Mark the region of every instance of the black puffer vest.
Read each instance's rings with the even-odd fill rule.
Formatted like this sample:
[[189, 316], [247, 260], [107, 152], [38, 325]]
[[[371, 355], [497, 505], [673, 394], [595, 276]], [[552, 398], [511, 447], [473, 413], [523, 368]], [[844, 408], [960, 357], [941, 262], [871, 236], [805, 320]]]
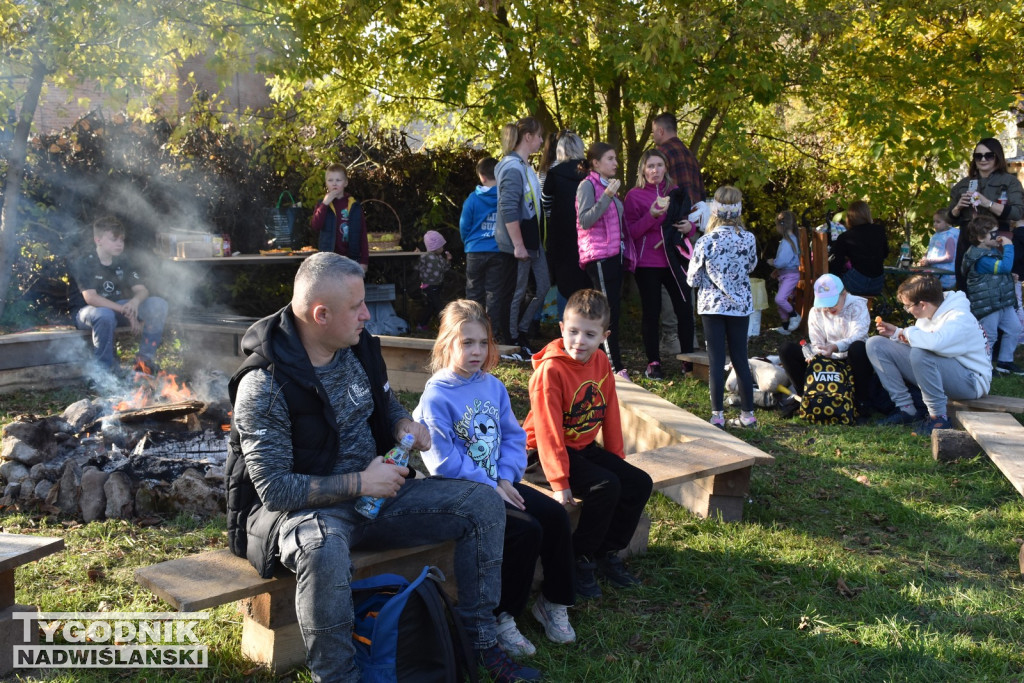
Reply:
[[[258, 368], [270, 372], [279, 386], [287, 406], [292, 427], [293, 472], [324, 477], [332, 471], [338, 456], [338, 435], [333, 407], [325, 401], [326, 391], [317, 378], [296, 331], [290, 306], [252, 325], [243, 339], [243, 350], [249, 355], [229, 382], [229, 396], [234, 405], [239, 382], [249, 372]], [[264, 507], [248, 474], [238, 432], [233, 421], [226, 464], [227, 521], [229, 545], [235, 555], [247, 558], [264, 579], [274, 574], [279, 556], [277, 541], [278, 530], [288, 512], [268, 510]], [[368, 376], [374, 408], [369, 422], [379, 454], [394, 446], [394, 438], [386, 416], [390, 390], [378, 340], [364, 330], [357, 345], [353, 350]]]
[[999, 250], [972, 246], [965, 254], [961, 266], [965, 279], [965, 290], [969, 300], [972, 314], [979, 320], [993, 312], [1009, 307], [1016, 308], [1016, 296], [1012, 274], [1009, 270], [1004, 273], [992, 274], [978, 273], [975, 269], [977, 262], [986, 257], [1002, 258]]

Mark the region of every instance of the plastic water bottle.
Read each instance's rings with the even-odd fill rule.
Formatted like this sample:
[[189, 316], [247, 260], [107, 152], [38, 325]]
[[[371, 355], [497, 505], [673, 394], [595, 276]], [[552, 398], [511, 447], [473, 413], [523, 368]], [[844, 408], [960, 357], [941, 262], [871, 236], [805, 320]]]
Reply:
[[904, 242], [900, 248], [899, 265], [903, 268], [909, 267], [911, 260], [911, 249], [908, 242]]
[[[384, 457], [384, 462], [401, 466], [406, 466], [408, 462], [410, 453], [415, 439], [413, 435], [407, 433], [402, 438], [401, 442], [390, 450]], [[375, 519], [378, 515], [385, 499], [381, 497], [374, 497], [366, 495], [357, 499], [355, 506], [357, 512], [370, 519]]]

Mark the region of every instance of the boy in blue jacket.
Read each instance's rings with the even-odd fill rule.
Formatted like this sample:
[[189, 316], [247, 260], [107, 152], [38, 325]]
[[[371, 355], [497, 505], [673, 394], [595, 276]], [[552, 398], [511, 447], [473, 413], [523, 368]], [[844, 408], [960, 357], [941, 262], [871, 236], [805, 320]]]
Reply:
[[465, 200], [460, 220], [460, 232], [466, 255], [466, 298], [475, 301], [484, 307], [493, 325], [499, 306], [497, 295], [500, 283], [500, 250], [494, 237], [497, 202], [497, 191], [494, 171], [497, 161], [488, 156], [478, 162], [476, 170], [481, 184]]
[[997, 372], [1024, 375], [1024, 370], [1014, 363], [1014, 353], [1021, 330], [1021, 324], [1016, 312], [1017, 304], [1014, 281], [1011, 271], [1014, 260], [1014, 249], [1011, 239], [998, 233], [998, 223], [992, 216], [980, 215], [972, 219], [968, 227], [968, 238], [972, 246], [967, 250], [961, 263], [962, 272], [965, 278], [965, 291], [970, 302], [971, 312], [979, 322], [986, 335], [989, 345], [994, 348], [999, 332], [1003, 333], [995, 366]]

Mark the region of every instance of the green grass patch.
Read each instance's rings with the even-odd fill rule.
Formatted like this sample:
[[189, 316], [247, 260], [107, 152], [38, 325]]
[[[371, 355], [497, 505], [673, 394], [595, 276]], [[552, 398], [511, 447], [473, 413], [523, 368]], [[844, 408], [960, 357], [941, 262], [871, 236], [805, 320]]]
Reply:
[[[551, 681], [1008, 681], [1024, 679], [1024, 589], [1017, 558], [1024, 529], [1024, 501], [991, 463], [983, 459], [947, 464], [932, 461], [929, 442], [904, 428], [817, 427], [759, 410], [760, 427], [736, 434], [777, 458], [773, 466], [755, 466], [743, 523], [700, 520], [658, 494], [647, 507], [653, 521], [649, 553], [630, 562], [645, 584], [627, 593], [608, 588], [605, 598], [576, 607], [570, 614], [580, 640], [570, 647], [550, 644], [528, 613], [519, 620], [521, 630], [539, 647], [535, 661]], [[147, 611], [167, 608], [133, 582], [134, 568], [225, 545], [223, 518], [203, 523], [184, 516], [147, 528], [116, 520], [86, 525], [34, 513], [5, 511], [3, 531], [64, 536], [68, 549], [17, 571], [17, 600], [51, 611], [91, 610]], [[262, 681], [275, 679], [238, 656], [242, 620], [231, 605], [217, 609], [198, 632], [210, 649], [210, 670], [195, 672], [148, 671], [44, 672], [23, 680], [86, 681], [115, 680]], [[671, 380], [639, 383], [701, 417], [710, 413], [707, 386], [678, 375], [678, 366], [667, 362]], [[0, 421], [25, 412], [47, 413], [76, 399], [67, 392], [6, 395]], [[528, 405], [525, 365], [501, 365], [495, 374], [509, 386], [516, 415], [524, 418]], [[1024, 396], [1022, 378], [996, 377], [992, 393]], [[310, 680], [304, 669], [284, 680]], [[415, 393], [401, 396], [410, 407], [419, 399]]]

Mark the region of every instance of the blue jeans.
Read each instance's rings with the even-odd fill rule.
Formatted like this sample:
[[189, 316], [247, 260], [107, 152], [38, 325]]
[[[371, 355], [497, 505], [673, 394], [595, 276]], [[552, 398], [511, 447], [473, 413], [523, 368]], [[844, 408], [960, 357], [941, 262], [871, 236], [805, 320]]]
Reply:
[[398, 548], [451, 540], [456, 542], [454, 565], [458, 591], [458, 610], [475, 648], [484, 649], [496, 644], [494, 611], [499, 597], [505, 518], [504, 502], [490, 486], [462, 480], [430, 478], [406, 481], [396, 497], [386, 500], [377, 519], [369, 520], [356, 513], [351, 502], [329, 508], [295, 511], [282, 526], [278, 537], [282, 563], [297, 574], [295, 608], [307, 653], [307, 661], [314, 681], [359, 681], [359, 672], [355, 665], [352, 641], [353, 608], [350, 587], [351, 575], [350, 548], [371, 549]]
[[877, 296], [881, 294], [884, 286], [884, 274], [876, 277], [869, 277], [862, 274], [855, 269], [851, 268], [841, 276], [844, 286], [851, 294], [869, 296]]
[[1009, 306], [990, 313], [979, 320], [981, 326], [985, 333], [990, 347], [994, 348], [1000, 332], [1004, 333], [999, 345], [997, 362], [1013, 362], [1014, 354], [1021, 331], [1021, 323], [1014, 307]]
[[[114, 333], [117, 327], [123, 327], [131, 325], [127, 318], [111, 309], [87, 305], [76, 312], [75, 319], [76, 328], [84, 330], [91, 329], [95, 360], [108, 371], [115, 366], [114, 347]], [[164, 299], [150, 296], [139, 305], [138, 317], [143, 324], [142, 337], [140, 342], [139, 357], [148, 361], [153, 361], [157, 349], [161, 342], [168, 306]], [[129, 300], [125, 299], [116, 303], [123, 304]]]

